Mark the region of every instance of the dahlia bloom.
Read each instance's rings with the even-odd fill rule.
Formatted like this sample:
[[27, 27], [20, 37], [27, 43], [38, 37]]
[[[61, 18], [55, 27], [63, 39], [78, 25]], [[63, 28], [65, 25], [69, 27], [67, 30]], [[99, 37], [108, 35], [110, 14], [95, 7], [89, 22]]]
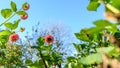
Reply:
[[15, 34], [11, 34], [9, 37], [9, 41], [14, 42], [15, 42], [19, 39], [19, 35], [14, 33]]
[[47, 35], [46, 37], [45, 35], [45, 41], [48, 45], [49, 44], [53, 43], [54, 39], [55, 38], [51, 35]]

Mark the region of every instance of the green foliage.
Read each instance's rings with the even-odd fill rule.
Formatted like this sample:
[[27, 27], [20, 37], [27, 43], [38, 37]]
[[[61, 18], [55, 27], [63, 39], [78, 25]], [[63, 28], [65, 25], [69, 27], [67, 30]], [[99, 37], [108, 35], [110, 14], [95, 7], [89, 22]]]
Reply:
[[12, 1], [11, 2], [11, 8], [15, 13], [17, 10], [16, 3]]
[[18, 11], [17, 14], [20, 15], [25, 15], [28, 14], [24, 11]]
[[8, 30], [4, 30], [0, 32], [0, 36], [3, 35], [10, 35], [12, 33]]
[[88, 6], [87, 7], [88, 10], [91, 11], [96, 11], [97, 9], [100, 5], [100, 3], [98, 3], [98, 0], [90, 0], [90, 2]]
[[[22, 9], [18, 10], [17, 11], [17, 6], [15, 2], [11, 1], [10, 6], [12, 7], [8, 8], [1, 9], [1, 15], [5, 20], [4, 22], [0, 23], [0, 26], [4, 26], [1, 28], [0, 35], [0, 67], [9, 68], [13, 68], [24, 67], [23, 65], [23, 61], [21, 60], [22, 56], [22, 50], [21, 46], [14, 42], [15, 43], [10, 43], [9, 38], [10, 35], [14, 33], [18, 33], [14, 30], [18, 28], [20, 21], [20, 19], [13, 21], [15, 22], [10, 22], [10, 21], [17, 13], [18, 12], [22, 11]], [[23, 11], [24, 12], [20, 14], [26, 13], [28, 12]], [[19, 14], [18, 16], [20, 16]]]
[[[108, 37], [111, 37], [109, 36], [107, 37], [103, 35], [107, 33], [108, 34], [112, 33], [111, 34], [118, 40], [119, 40], [119, 30], [117, 26], [117, 24], [114, 24], [108, 21], [104, 20], [98, 20], [92, 23], [96, 26], [90, 28], [86, 28], [82, 29], [79, 33], [75, 33], [75, 36], [81, 41], [83, 42], [80, 44], [73, 43], [74, 46], [78, 54], [77, 53], [76, 57], [68, 57], [68, 61], [67, 61], [68, 63], [64, 66], [67, 67], [71, 66], [71, 68], [74, 68], [74, 65], [72, 64], [78, 63], [82, 65], [84, 67], [82, 68], [87, 67], [91, 67], [91, 68], [95, 66], [96, 65], [100, 65], [98, 64], [102, 63], [103, 60], [102, 57], [103, 59], [102, 55], [105, 54], [112, 57], [116, 58], [119, 57], [120, 53], [119, 55], [118, 48], [113, 46], [115, 45], [111, 43]], [[70, 63], [71, 62], [73, 63]]]
[[43, 64], [42, 60], [38, 60], [34, 62], [33, 62], [30, 60], [26, 60], [25, 62], [27, 66], [30, 66], [32, 68], [39, 68], [37, 67], [42, 68], [44, 68], [44, 64]]
[[10, 30], [15, 30], [18, 26], [20, 22], [20, 19], [18, 19], [18, 20], [13, 23], [15, 24], [13, 24], [9, 22], [4, 24], [6, 27], [12, 29]]
[[95, 53], [97, 54], [92, 54], [82, 58], [78, 60], [80, 64], [81, 63], [85, 65], [88, 65], [97, 63], [98, 64], [102, 62], [102, 57], [100, 53]]
[[12, 10], [10, 9], [2, 9], [1, 11], [1, 15], [5, 18], [7, 18], [11, 16], [12, 14]]
[[86, 33], [85, 33], [81, 31], [80, 33], [75, 33], [75, 34], [79, 40], [88, 41], [89, 41], [89, 39]]
[[120, 6], [119, 2], [120, 4], [120, 0], [110, 0], [112, 1], [112, 5], [116, 8], [120, 10]]
[[[119, 24], [114, 24], [109, 21], [105, 20], [98, 20], [94, 22], [93, 21], [94, 27], [81, 29], [81, 31], [77, 33], [75, 33], [76, 38], [82, 42], [80, 43], [73, 43], [75, 50], [76, 48], [77, 54], [74, 56], [68, 56], [66, 60], [64, 68], [92, 68], [96, 66], [101, 64], [104, 60], [103, 61], [103, 56], [104, 54], [110, 57], [110, 59], [119, 59], [120, 55], [118, 49], [119, 51], [119, 46], [120, 44], [118, 43], [120, 40], [120, 31], [117, 25]], [[15, 2], [11, 1], [10, 6], [12, 7], [10, 8], [6, 8], [1, 10], [1, 15], [5, 20], [4, 22], [0, 24], [1, 27], [3, 25], [7, 28], [5, 29], [3, 28], [0, 32], [0, 67], [4, 67], [13, 68], [22, 67], [23, 65], [23, 61], [21, 60], [22, 56], [22, 47], [15, 43], [10, 43], [8, 42], [10, 34], [16, 33], [15, 31], [18, 27], [20, 23], [21, 20], [20, 19], [16, 20], [13, 22], [9, 22], [11, 18], [12, 18], [16, 15], [18, 15], [18, 16], [27, 14], [28, 13], [21, 9], [19, 11]], [[26, 59], [24, 65], [33, 68], [49, 68], [53, 66], [62, 66], [60, 65], [64, 62], [63, 57], [63, 55], [59, 52], [53, 49], [54, 44], [47, 44], [46, 45], [45, 40], [43, 37], [39, 37], [37, 40], [35, 45], [31, 46], [30, 50], [34, 49], [37, 53], [36, 56], [40, 57], [34, 62], [31, 60]], [[97, 11], [97, 8], [101, 5], [99, 4], [103, 2], [106, 5], [110, 4], [108, 8], [107, 6], [104, 8], [110, 11], [114, 13], [113, 14], [118, 14], [115, 12], [120, 12], [120, 3], [119, 5], [120, 0], [104, 0], [101, 2], [98, 0], [90, 0], [90, 2], [87, 8], [90, 11]], [[26, 1], [23, 5], [22, 3], [22, 9], [27, 3]], [[117, 19], [119, 20], [118, 17]], [[118, 20], [117, 22], [119, 23]], [[112, 40], [113, 42], [110, 41]], [[112, 5], [112, 9], [111, 7]], [[117, 15], [113, 15], [115, 16]], [[113, 8], [114, 7], [116, 8]]]

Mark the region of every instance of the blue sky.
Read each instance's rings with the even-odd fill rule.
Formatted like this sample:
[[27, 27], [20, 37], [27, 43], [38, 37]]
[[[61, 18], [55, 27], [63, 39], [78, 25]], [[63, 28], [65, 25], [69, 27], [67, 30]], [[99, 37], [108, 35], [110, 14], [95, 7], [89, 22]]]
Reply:
[[[0, 10], [4, 8], [9, 8], [10, 6], [10, 1], [14, 1], [18, 6], [16, 7], [20, 8], [23, 3], [26, 2], [30, 3], [30, 10], [27, 11], [29, 15], [29, 18], [27, 20], [23, 21], [22, 20], [19, 26], [21, 26], [26, 27], [26, 31], [30, 32], [33, 25], [37, 24], [39, 21], [42, 25], [43, 24], [50, 21], [51, 22], [56, 23], [61, 22], [70, 27], [73, 33], [78, 32], [79, 32], [81, 28], [94, 26], [92, 24], [92, 22], [98, 19], [104, 19], [103, 13], [104, 13], [103, 5], [100, 6], [98, 10], [98, 12], [92, 11], [87, 11], [87, 9], [86, 8], [89, 2], [89, 0], [1, 0], [0, 3]], [[3, 19], [1, 16], [0, 19], [1, 17], [0, 22], [4, 21], [3, 20]], [[14, 20], [20, 17], [16, 16], [17, 17], [13, 18]]]

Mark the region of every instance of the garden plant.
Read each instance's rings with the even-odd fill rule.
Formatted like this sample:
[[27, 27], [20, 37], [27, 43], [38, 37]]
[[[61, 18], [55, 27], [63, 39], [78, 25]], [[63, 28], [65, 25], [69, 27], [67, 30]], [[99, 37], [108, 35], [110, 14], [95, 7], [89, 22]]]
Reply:
[[[39, 36], [35, 42], [35, 44], [31, 44], [29, 39], [26, 40], [28, 41], [25, 41], [29, 43], [23, 45], [20, 41], [19, 32], [23, 32], [25, 29], [26, 28], [22, 27], [19, 29], [17, 29], [19, 25], [21, 20], [26, 20], [28, 17], [27, 9], [28, 11], [30, 7], [30, 4], [26, 2], [22, 4], [21, 8], [19, 9], [18, 10], [16, 2], [10, 1], [10, 8], [6, 8], [1, 10], [1, 16], [6, 20], [1, 23], [0, 22], [0, 27], [2, 27], [0, 31], [0, 68], [120, 68], [120, 26], [119, 28], [120, 22], [120, 0], [90, 0], [89, 5], [88, 3], [87, 10], [90, 11], [94, 11], [99, 12], [97, 10], [102, 3], [104, 6], [105, 11], [104, 13], [105, 19], [99, 20], [97, 20], [93, 22], [94, 26], [89, 28], [84, 28], [79, 31], [81, 32], [75, 33], [76, 38], [81, 42], [79, 43], [73, 43], [73, 45], [77, 53], [73, 56], [67, 56], [64, 60], [63, 58], [64, 54], [54, 49], [55, 46], [57, 46], [57, 44], [54, 44], [56, 39], [54, 35], [48, 32], [48, 33], [43, 36]], [[34, 61], [32, 60], [34, 57], [22, 59], [24, 58], [24, 53], [29, 51], [25, 51], [24, 46], [25, 46], [29, 45], [26, 49], [30, 50], [29, 53], [30, 55], [39, 57]], [[20, 17], [16, 20], [14, 20], [14, 17], [15, 17], [18, 16]], [[58, 44], [60, 44], [59, 42], [58, 40]], [[12, 22], [13, 19], [14, 21]]]

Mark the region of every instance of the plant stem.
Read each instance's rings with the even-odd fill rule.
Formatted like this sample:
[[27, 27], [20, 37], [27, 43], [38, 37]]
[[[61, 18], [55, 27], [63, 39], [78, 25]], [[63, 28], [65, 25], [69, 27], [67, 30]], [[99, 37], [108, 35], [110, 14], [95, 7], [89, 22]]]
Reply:
[[47, 68], [48, 68], [44, 58], [42, 54], [41, 49], [40, 50], [40, 57], [41, 57], [44, 64], [44, 67]]
[[1, 26], [11, 19], [12, 17], [16, 15], [16, 14], [15, 12], [12, 16], [7, 19], [1, 24], [0, 25]]
[[[16, 11], [14, 14], [7, 19], [1, 24], [0, 25], [1, 26], [11, 19], [13, 17], [16, 15]], [[21, 7], [21, 9], [19, 11], [23, 9]]]

